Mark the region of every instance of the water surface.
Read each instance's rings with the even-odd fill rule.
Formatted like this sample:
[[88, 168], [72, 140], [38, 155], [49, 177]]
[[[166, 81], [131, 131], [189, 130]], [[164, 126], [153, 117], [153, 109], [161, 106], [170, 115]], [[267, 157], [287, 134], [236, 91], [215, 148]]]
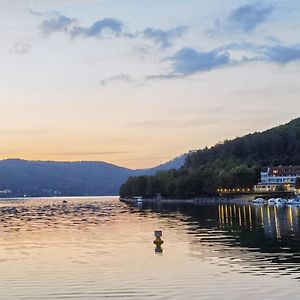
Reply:
[[[119, 202], [115, 196], [94, 198], [51, 198], [4, 200], [0, 201], [0, 291], [1, 299], [147, 299], [242, 299], [270, 299], [297, 298], [300, 290], [300, 207], [276, 207], [244, 205], [217, 205], [205, 206], [168, 204], [162, 205], [139, 204], [135, 207]], [[163, 229], [163, 252], [156, 252], [153, 243], [153, 232], [157, 229]], [[67, 199], [67, 203], [63, 203], [63, 199]]]

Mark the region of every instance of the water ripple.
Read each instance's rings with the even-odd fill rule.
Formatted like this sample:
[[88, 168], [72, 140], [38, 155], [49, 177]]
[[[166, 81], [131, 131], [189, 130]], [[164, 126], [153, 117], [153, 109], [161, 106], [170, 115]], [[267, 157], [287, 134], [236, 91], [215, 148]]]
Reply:
[[[243, 297], [250, 299], [269, 299], [296, 298], [298, 294], [300, 271], [300, 229], [299, 208], [292, 209], [227, 205], [203, 206], [181, 205], [154, 205], [144, 204], [136, 207], [123, 204], [114, 197], [94, 198], [21, 199], [0, 201], [0, 294], [3, 299], [146, 299], [239, 299]], [[163, 229], [163, 252], [158, 254], [154, 252], [153, 233], [154, 229]]]

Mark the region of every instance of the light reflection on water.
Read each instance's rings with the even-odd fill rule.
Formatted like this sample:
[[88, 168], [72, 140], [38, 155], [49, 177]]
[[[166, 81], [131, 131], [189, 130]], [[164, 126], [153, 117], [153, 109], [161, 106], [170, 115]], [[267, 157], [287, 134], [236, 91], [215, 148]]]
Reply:
[[[285, 297], [295, 298], [299, 291], [300, 263], [300, 207], [288, 207], [241, 205], [223, 205], [199, 206], [188, 204], [139, 204], [135, 207], [121, 203], [114, 197], [98, 198], [70, 198], [66, 204], [62, 200], [53, 198], [0, 201], [0, 299], [100, 299], [105, 298], [120, 299], [143, 299], [147, 298], [160, 299], [239, 299], [243, 297], [250, 299], [281, 299]], [[163, 229], [163, 253], [155, 253], [153, 230]]]

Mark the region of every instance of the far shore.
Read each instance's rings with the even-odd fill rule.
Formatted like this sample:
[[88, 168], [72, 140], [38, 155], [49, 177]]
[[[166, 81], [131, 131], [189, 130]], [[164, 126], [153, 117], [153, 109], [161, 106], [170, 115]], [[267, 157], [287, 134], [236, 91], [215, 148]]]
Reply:
[[[242, 195], [244, 196], [236, 197], [227, 197], [223, 196], [209, 197], [200, 197], [189, 199], [179, 199], [159, 198], [161, 199], [153, 198], [143, 198], [141, 203], [146, 203], [177, 204], [215, 204], [225, 203], [244, 204], [249, 202], [250, 204], [254, 199], [254, 195]], [[130, 204], [140, 203], [135, 199], [131, 198], [125, 198], [119, 197], [120, 201]]]
[[[231, 193], [213, 196], [207, 196], [199, 197], [184, 199], [158, 198], [142, 198], [142, 202], [149, 203], [167, 203], [182, 204], [186, 203], [197, 204], [221, 204], [225, 203], [238, 204], [252, 203], [253, 200], [257, 198], [262, 198], [266, 199], [275, 198], [291, 198], [291, 192], [283, 192], [261, 193], [250, 192], [248, 193], [241, 193], [239, 194], [235, 193], [233, 194]], [[136, 199], [130, 198], [125, 198], [119, 197], [120, 201], [127, 203], [138, 203]]]

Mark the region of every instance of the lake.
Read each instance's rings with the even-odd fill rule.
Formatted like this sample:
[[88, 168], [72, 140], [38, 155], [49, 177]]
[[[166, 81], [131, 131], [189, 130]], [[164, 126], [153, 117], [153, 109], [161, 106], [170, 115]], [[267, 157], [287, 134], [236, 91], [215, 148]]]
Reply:
[[[132, 206], [120, 202], [117, 197], [80, 197], [75, 198], [41, 198], [6, 200], [0, 200], [0, 299], [105, 299], [246, 299], [296, 299], [300, 291], [300, 207], [287, 207], [222, 204], [223, 205], [163, 204], [149, 204], [143, 203]], [[161, 249], [155, 249], [153, 231], [162, 229], [164, 242]]]

